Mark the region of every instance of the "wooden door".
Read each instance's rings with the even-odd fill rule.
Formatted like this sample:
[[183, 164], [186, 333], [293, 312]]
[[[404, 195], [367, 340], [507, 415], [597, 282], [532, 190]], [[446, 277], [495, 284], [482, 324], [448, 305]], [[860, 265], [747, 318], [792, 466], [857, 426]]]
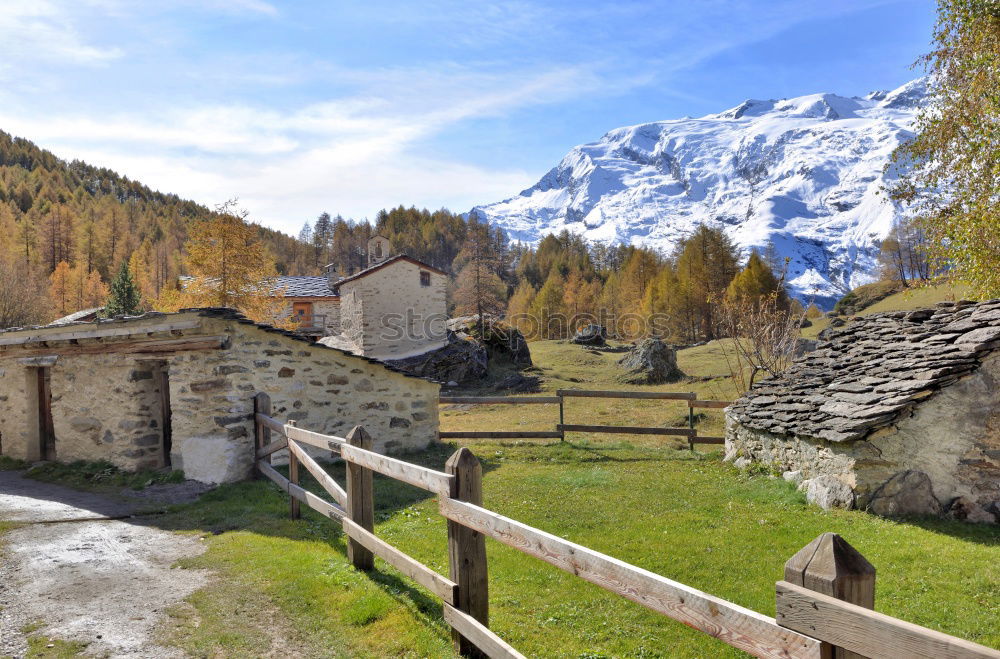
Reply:
[[161, 416], [162, 442], [162, 466], [171, 466], [172, 434], [171, 409], [169, 383], [169, 372], [165, 364], [155, 370], [159, 392]]
[[37, 368], [38, 384], [38, 395], [39, 443], [39, 455], [42, 460], [56, 460], [56, 442], [52, 412], [52, 402], [50, 380], [50, 369], [46, 367]]
[[309, 302], [293, 302], [293, 312], [294, 318], [298, 323], [300, 327], [308, 328], [313, 327], [313, 305]]

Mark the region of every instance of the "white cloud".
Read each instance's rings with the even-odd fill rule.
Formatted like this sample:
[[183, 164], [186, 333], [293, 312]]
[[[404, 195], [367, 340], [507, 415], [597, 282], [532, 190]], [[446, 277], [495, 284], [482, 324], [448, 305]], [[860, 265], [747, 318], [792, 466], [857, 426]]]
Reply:
[[421, 145], [469, 119], [501, 116], [516, 109], [573, 98], [607, 84], [597, 74], [572, 67], [533, 73], [482, 74], [457, 67], [435, 73], [399, 69], [343, 74], [366, 84], [353, 95], [288, 111], [246, 105], [204, 105], [145, 113], [125, 112], [104, 116], [69, 114], [37, 116], [0, 102], [0, 127], [33, 140], [66, 159], [77, 158], [110, 168], [160, 190], [176, 193], [210, 205], [237, 195], [255, 219], [288, 232], [296, 232], [303, 222], [324, 210], [355, 217], [371, 217], [377, 209], [403, 203], [465, 211], [476, 203], [506, 197], [531, 184], [534, 174], [509, 167], [458, 162], [423, 156]]
[[120, 57], [123, 52], [117, 48], [97, 46], [86, 42], [75, 25], [66, 7], [49, 0], [6, 0], [0, 8], [0, 56], [7, 66], [12, 66], [13, 61], [47, 59], [84, 64], [100, 63]]

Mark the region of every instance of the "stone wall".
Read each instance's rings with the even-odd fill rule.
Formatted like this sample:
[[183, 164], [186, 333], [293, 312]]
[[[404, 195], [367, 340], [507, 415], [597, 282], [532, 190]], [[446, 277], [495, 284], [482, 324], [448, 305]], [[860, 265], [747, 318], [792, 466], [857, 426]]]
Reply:
[[[252, 463], [253, 397], [259, 390], [271, 395], [273, 416], [280, 420], [296, 419], [301, 427], [342, 436], [356, 425], [363, 425], [373, 437], [376, 452], [402, 452], [422, 449], [437, 438], [437, 384], [392, 371], [380, 363], [317, 345], [222, 314], [201, 316], [192, 312], [166, 316], [173, 319], [200, 319], [200, 328], [183, 331], [183, 337], [212, 336], [228, 337], [227, 348], [164, 353], [155, 359], [119, 352], [59, 355], [51, 369], [52, 406], [58, 460], [107, 460], [125, 469], [161, 466], [164, 460], [158, 369], [165, 369], [169, 377], [172, 430], [171, 466], [184, 470], [188, 477], [207, 482], [227, 482], [247, 477]], [[30, 460], [38, 460], [37, 399], [33, 367], [19, 363], [16, 350], [6, 349], [0, 359], [0, 449], [3, 455]], [[126, 321], [123, 325], [135, 323], [138, 336], [148, 340], [143, 321]], [[182, 333], [174, 330], [157, 335], [178, 339]], [[118, 346], [129, 338], [115, 337]]]
[[[447, 277], [405, 260], [398, 260], [380, 269], [340, 285], [342, 333], [365, 355], [380, 359], [400, 359], [442, 347], [447, 341], [447, 308], [446, 297]], [[430, 273], [430, 286], [422, 286], [420, 282], [421, 271]]]
[[861, 441], [833, 442], [814, 438], [775, 434], [742, 426], [727, 414], [726, 459], [740, 464], [759, 463], [781, 472], [791, 472], [793, 479], [809, 481], [822, 477], [833, 477], [853, 490], [854, 505], [882, 513], [942, 514], [958, 507], [973, 511], [977, 521], [990, 521], [990, 515], [1000, 519], [1000, 355], [992, 355], [976, 371], [945, 388], [916, 407], [911, 414], [889, 426], [878, 429]]

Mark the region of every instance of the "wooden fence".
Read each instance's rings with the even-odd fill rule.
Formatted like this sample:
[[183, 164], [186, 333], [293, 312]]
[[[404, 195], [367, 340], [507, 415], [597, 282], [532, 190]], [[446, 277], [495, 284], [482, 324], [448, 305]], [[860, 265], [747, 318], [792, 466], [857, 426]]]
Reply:
[[[699, 400], [694, 392], [661, 392], [563, 389], [557, 390], [555, 396], [493, 396], [477, 397], [467, 396], [439, 397], [439, 404], [471, 404], [484, 405], [507, 404], [558, 404], [559, 420], [554, 431], [443, 431], [438, 434], [441, 439], [471, 438], [500, 439], [523, 438], [557, 438], [564, 441], [566, 432], [588, 432], [622, 434], [635, 434], [685, 437], [692, 452], [696, 444], [724, 444], [724, 437], [698, 435], [695, 425], [695, 409], [700, 408], [721, 409], [731, 405], [728, 401]], [[586, 398], [664, 400], [681, 400], [687, 402], [689, 427], [624, 426], [573, 424], [565, 424], [565, 398]]]
[[[455, 647], [462, 655], [501, 658], [524, 657], [488, 627], [488, 575], [485, 540], [487, 536], [749, 653], [765, 658], [892, 657], [975, 659], [1000, 659], [1000, 652], [874, 612], [875, 569], [839, 536], [826, 532], [790, 559], [785, 567], [785, 580], [776, 583], [776, 618], [769, 617], [498, 514], [482, 506], [482, 470], [478, 459], [465, 447], [451, 456], [442, 472], [372, 452], [372, 438], [359, 426], [343, 438], [314, 432], [272, 419], [270, 398], [262, 393], [255, 395], [255, 469], [290, 495], [292, 518], [300, 517], [300, 502], [341, 525], [348, 538], [348, 558], [358, 569], [373, 570], [376, 555], [443, 600], [443, 619], [452, 627]], [[438, 497], [440, 513], [447, 521], [449, 577], [441, 575], [374, 535], [373, 472], [425, 489]], [[303, 444], [338, 453], [347, 464], [345, 488], [341, 486], [303, 450]], [[298, 483], [300, 466], [310, 472], [335, 504], [303, 489]], [[271, 454], [287, 448], [289, 452], [289, 478], [283, 476], [270, 465]], [[282, 436], [273, 442], [271, 432]]]

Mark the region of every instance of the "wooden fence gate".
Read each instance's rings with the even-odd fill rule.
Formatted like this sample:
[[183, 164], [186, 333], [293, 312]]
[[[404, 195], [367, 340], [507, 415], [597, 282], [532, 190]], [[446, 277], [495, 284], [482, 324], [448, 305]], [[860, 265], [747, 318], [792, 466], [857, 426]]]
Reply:
[[[464, 655], [497, 658], [524, 658], [521, 654], [488, 628], [488, 574], [485, 540], [487, 536], [758, 657], [773, 658], [885, 657], [973, 659], [1000, 659], [999, 651], [874, 612], [875, 569], [839, 536], [825, 532], [785, 564], [785, 580], [776, 583], [776, 618], [769, 617], [485, 509], [482, 499], [482, 471], [478, 459], [465, 447], [451, 456], [442, 472], [372, 452], [372, 438], [359, 426], [344, 438], [314, 432], [272, 419], [270, 398], [262, 392], [254, 396], [255, 468], [290, 495], [292, 518], [300, 517], [300, 502], [339, 524], [348, 538], [348, 558], [358, 569], [373, 570], [375, 555], [443, 600], [443, 618], [452, 628], [456, 650]], [[373, 471], [438, 495], [440, 514], [448, 520], [449, 577], [445, 577], [374, 535]], [[302, 448], [302, 444], [338, 453], [347, 464], [345, 488], [341, 486]], [[298, 483], [301, 464], [336, 503], [330, 502], [302, 488]], [[289, 478], [285, 478], [269, 464], [274, 453], [287, 448], [289, 452]], [[282, 436], [272, 442], [272, 431]]]

